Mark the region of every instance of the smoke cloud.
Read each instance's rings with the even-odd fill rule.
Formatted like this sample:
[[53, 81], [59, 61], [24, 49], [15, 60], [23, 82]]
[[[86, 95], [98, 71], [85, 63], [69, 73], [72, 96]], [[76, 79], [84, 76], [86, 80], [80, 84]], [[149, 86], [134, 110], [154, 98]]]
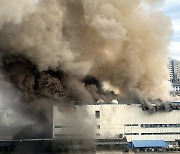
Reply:
[[23, 22], [23, 20], [26, 20], [28, 16], [34, 12], [36, 8], [35, 5], [36, 2], [33, 0], [15, 0], [11, 1], [1, 0], [0, 3], [0, 29], [1, 29], [7, 24], [15, 24], [15, 25], [19, 24]]
[[[39, 71], [46, 71], [50, 69], [56, 71], [60, 70], [74, 76], [78, 79], [70, 85], [76, 87], [78, 81], [88, 75], [94, 76], [100, 81], [109, 83], [113, 87], [118, 88], [122, 96], [127, 96], [134, 91], [138, 91], [142, 98], [146, 99], [150, 98], [155, 99], [159, 98], [163, 99], [167, 99], [169, 87], [168, 80], [167, 57], [169, 40], [172, 33], [170, 18], [164, 15], [158, 8], [164, 1], [160, 1], [138, 0], [77, 0], [42, 0], [38, 2], [31, 0], [14, 0], [12, 3], [5, 0], [0, 0], [0, 50], [5, 55], [13, 55], [25, 57], [35, 65]], [[87, 96], [89, 101], [93, 99], [86, 93], [83, 97]], [[85, 87], [81, 84], [80, 89]], [[96, 89], [91, 87], [90, 89]], [[82, 92], [83, 90], [78, 91]]]

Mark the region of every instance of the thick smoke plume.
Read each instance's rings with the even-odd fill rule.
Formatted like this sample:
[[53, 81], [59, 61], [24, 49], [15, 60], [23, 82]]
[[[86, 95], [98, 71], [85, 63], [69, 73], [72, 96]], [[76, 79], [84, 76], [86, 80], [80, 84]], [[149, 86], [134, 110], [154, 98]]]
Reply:
[[[40, 86], [47, 82], [57, 85], [58, 80], [47, 70], [53, 70], [54, 72], [63, 71], [69, 77], [66, 79], [62, 79], [62, 86], [64, 81], [69, 81], [69, 84], [65, 84], [65, 88], [69, 90], [64, 94], [69, 98], [76, 98], [72, 93], [68, 93], [73, 89], [79, 93], [84, 92], [82, 97], [87, 97], [79, 99], [83, 102], [87, 100], [90, 102], [100, 95], [102, 96], [97, 86], [88, 86], [81, 83], [87, 75], [93, 76], [102, 82], [107, 82], [120, 90], [120, 94], [128, 97], [129, 93], [137, 92], [143, 99], [155, 99], [159, 98], [163, 99], [167, 99], [169, 87], [168, 82], [167, 57], [169, 39], [172, 33], [170, 19], [158, 10], [158, 6], [164, 1], [134, 0], [42, 0], [38, 1], [28, 0], [15, 0], [12, 2], [7, 2], [7, 0], [0, 0], [0, 49], [4, 56], [11, 55], [23, 57], [32, 63], [39, 71], [37, 80], [34, 79], [34, 76], [28, 75], [32, 80], [32, 85], [23, 91], [29, 90], [33, 94], [34, 85], [38, 85], [38, 91], [35, 92], [42, 95], [46, 93], [46, 88]], [[60, 91], [53, 87], [49, 89], [56, 93], [57, 97], [63, 93], [63, 89]], [[49, 77], [53, 80], [47, 81]], [[70, 79], [72, 75], [74, 80]], [[33, 83], [35, 80], [37, 84]], [[96, 96], [98, 90], [99, 94]]]
[[7, 24], [19, 24], [23, 22], [23, 20], [26, 20], [28, 16], [34, 12], [36, 8], [34, 0], [15, 0], [11, 1], [1, 0], [0, 3], [0, 30]]

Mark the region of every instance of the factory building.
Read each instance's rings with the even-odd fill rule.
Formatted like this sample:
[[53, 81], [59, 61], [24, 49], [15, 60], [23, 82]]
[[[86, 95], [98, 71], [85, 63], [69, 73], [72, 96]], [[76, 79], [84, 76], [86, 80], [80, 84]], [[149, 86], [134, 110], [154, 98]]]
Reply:
[[21, 117], [23, 116], [18, 115], [11, 110], [4, 109], [0, 109], [0, 141], [10, 140], [8, 141], [10, 141], [22, 139], [40, 139], [51, 138], [52, 136], [52, 126], [49, 126], [49, 125], [31, 120], [26, 117]]
[[124, 104], [113, 105], [108, 104], [110, 105], [95, 105], [87, 106], [87, 109], [90, 114], [95, 116], [97, 124], [97, 134], [98, 136], [103, 138], [112, 137], [125, 136], [130, 143], [133, 140], [156, 140], [175, 141], [176, 139], [180, 139], [180, 111], [178, 110], [174, 110], [170, 112], [160, 112], [150, 113], [146, 111], [142, 110], [142, 109], [141, 105], [135, 104], [130, 105]]
[[9, 153], [14, 152], [19, 154], [20, 153], [29, 153], [46, 152], [51, 150], [52, 138], [52, 125], [47, 125], [43, 123], [37, 122], [28, 118], [24, 116], [24, 117], [16, 113], [11, 110], [0, 108], [0, 153]]
[[16, 149], [18, 146], [31, 145], [31, 147], [36, 147], [35, 151], [46, 151], [55, 149], [61, 151], [64, 147], [73, 148], [97, 149], [102, 147], [104, 148], [111, 147], [120, 149], [135, 148], [165, 148], [169, 146], [179, 147], [180, 135], [180, 102], [172, 102], [172, 110], [168, 112], [163, 110], [151, 113], [139, 104], [108, 104], [86, 105], [77, 106], [69, 111], [63, 112], [56, 106], [53, 107], [53, 120], [52, 125], [41, 125], [32, 121], [27, 121], [27, 119], [16, 120], [13, 118], [14, 112], [2, 110], [0, 129], [1, 127], [0, 136], [0, 150], [6, 148], [4, 146], [6, 142], [8, 149]]
[[[89, 121], [94, 121], [95, 134], [94, 137], [96, 139], [112, 139], [125, 138], [130, 143], [138, 141], [156, 141], [158, 142], [163, 141], [169, 144], [172, 144], [177, 146], [177, 142], [180, 138], [180, 111], [176, 108], [170, 112], [164, 111], [160, 111], [153, 113], [151, 113], [146, 110], [142, 110], [142, 106], [139, 104], [133, 104], [129, 105], [125, 104], [99, 104], [97, 105], [89, 105], [77, 106], [77, 111], [79, 112], [83, 111], [87, 111], [89, 117]], [[58, 111], [57, 107], [54, 107], [54, 125], [53, 130], [54, 138], [61, 138], [63, 133], [67, 131], [67, 127], [63, 126], [63, 123], [59, 120], [57, 116], [59, 111]], [[75, 117], [72, 121], [78, 121]], [[180, 105], [178, 103], [174, 103], [177, 105]], [[86, 123], [88, 118], [86, 116]], [[83, 120], [84, 116], [81, 115]]]

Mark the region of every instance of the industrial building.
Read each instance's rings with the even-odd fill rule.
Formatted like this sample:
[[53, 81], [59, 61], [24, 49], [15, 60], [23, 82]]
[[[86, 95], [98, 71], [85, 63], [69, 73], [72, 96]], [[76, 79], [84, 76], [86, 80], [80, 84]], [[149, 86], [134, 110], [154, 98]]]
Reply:
[[69, 111], [63, 112], [59, 110], [58, 106], [53, 106], [53, 120], [51, 124], [47, 125], [42, 125], [26, 119], [17, 119], [16, 121], [12, 118], [14, 113], [8, 110], [6, 111], [2, 110], [1, 114], [0, 125], [1, 130], [0, 133], [0, 151], [6, 149], [9, 151], [16, 149], [18, 147], [22, 147], [26, 146], [35, 151], [44, 152], [56, 150], [62, 151], [69, 149], [79, 149], [83, 150], [88, 149], [102, 149], [110, 148], [122, 150], [133, 149], [145, 149], [143, 150], [152, 149], [166, 149], [169, 147], [178, 148], [180, 139], [180, 102], [172, 102], [171, 104], [172, 110], [168, 112], [164, 110], [151, 113], [143, 108], [141, 104], [107, 104], [85, 105], [77, 106]]
[[120, 104], [116, 105], [112, 104], [107, 104], [109, 105], [91, 105], [87, 106], [87, 109], [90, 115], [94, 115], [96, 117], [97, 127], [98, 125], [96, 132], [98, 136], [103, 138], [112, 137], [117, 137], [118, 135], [122, 136], [126, 136], [126, 137], [129, 143], [133, 140], [158, 140], [175, 141], [175, 140], [180, 138], [180, 111], [178, 110], [174, 110], [170, 112], [157, 112], [153, 113], [153, 114], [143, 110], [142, 109], [141, 105], [137, 104], [133, 104], [129, 105], [125, 104]]
[[[94, 139], [99, 140], [124, 138], [130, 143], [134, 143], [135, 146], [138, 140], [141, 144], [148, 140], [149, 146], [153, 145], [152, 143], [156, 142], [163, 147], [167, 147], [167, 145], [171, 145], [178, 148], [178, 141], [180, 138], [180, 112], [178, 108], [180, 104], [176, 102], [173, 103], [174, 107], [173, 110], [168, 112], [166, 111], [160, 111], [152, 113], [148, 112], [147, 110], [143, 110], [142, 106], [139, 104], [133, 104], [129, 105], [125, 104], [105, 104], [89, 105], [77, 106], [77, 112], [83, 112], [87, 111], [87, 113], [83, 115], [81, 114], [82, 119], [85, 118], [85, 121], [91, 123], [91, 121], [94, 121], [95, 134]], [[64, 134], [68, 134], [69, 130], [68, 131], [69, 126], [63, 124], [59, 118], [59, 122], [57, 114], [60, 114], [57, 107], [54, 107], [54, 118], [53, 137], [55, 138], [68, 137]], [[74, 134], [82, 135], [81, 133], [81, 129], [78, 127], [80, 131]], [[77, 125], [78, 120], [74, 117], [73, 120]], [[70, 135], [73, 136], [72, 130]], [[71, 128], [75, 126], [71, 125]], [[142, 148], [145, 145], [142, 144]], [[66, 123], [69, 121], [67, 119]], [[86, 117], [89, 116], [89, 119]], [[145, 141], [142, 142], [139, 141]]]
[[39, 152], [44, 152], [51, 151], [52, 143], [52, 126], [48, 125], [44, 123], [37, 122], [28, 118], [12, 111], [13, 110], [9, 110], [2, 108], [0, 110], [0, 153], [2, 152], [3, 153], [7, 152], [8, 153], [13, 152], [18, 154], [22, 153], [33, 154]]

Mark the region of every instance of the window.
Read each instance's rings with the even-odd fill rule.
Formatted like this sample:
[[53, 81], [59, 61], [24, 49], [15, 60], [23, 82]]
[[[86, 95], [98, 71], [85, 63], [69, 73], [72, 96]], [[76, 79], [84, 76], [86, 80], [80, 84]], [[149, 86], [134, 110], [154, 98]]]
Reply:
[[79, 134], [56, 134], [53, 136], [58, 137], [74, 137], [79, 136], [79, 137], [83, 135]]
[[180, 132], [165, 132], [161, 133], [141, 133], [141, 135], [179, 135], [180, 133]]
[[95, 111], [95, 115], [98, 120], [100, 117], [100, 111]]
[[138, 124], [125, 124], [125, 126], [138, 126]]
[[123, 134], [119, 134], [118, 138], [123, 138]]
[[97, 125], [97, 129], [100, 129], [100, 125]]
[[54, 128], [65, 128], [65, 126], [54, 126]]
[[56, 126], [58, 125], [54, 126], [54, 128], [72, 128], [74, 126]]
[[175, 128], [180, 127], [180, 124], [141, 124], [141, 126], [140, 124], [141, 128], [164, 128], [168, 127], [169, 128]]
[[125, 135], [139, 135], [139, 133], [125, 133]]

